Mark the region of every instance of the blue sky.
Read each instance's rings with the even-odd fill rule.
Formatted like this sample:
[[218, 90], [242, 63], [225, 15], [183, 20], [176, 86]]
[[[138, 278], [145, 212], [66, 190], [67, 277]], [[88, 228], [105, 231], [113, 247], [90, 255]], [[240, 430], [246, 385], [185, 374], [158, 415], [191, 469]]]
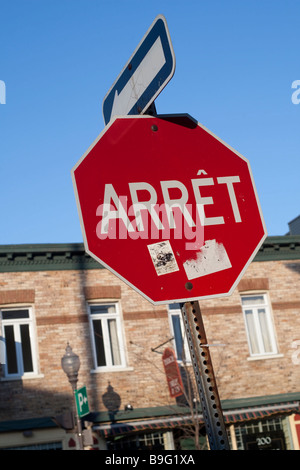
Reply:
[[176, 57], [176, 70], [172, 79], [156, 100], [157, 111], [161, 114], [188, 113], [228, 144], [249, 159], [269, 235], [284, 235], [288, 230], [288, 222], [300, 213], [300, 104], [292, 103], [292, 83], [300, 78], [299, 44], [300, 40], [300, 2], [296, 0], [220, 0], [216, 1], [190, 0], [62, 0], [0, 0], [0, 78], [6, 85], [6, 104], [0, 104], [0, 207], [1, 213], [0, 244], [82, 242], [82, 237], [71, 178], [71, 169], [103, 129], [102, 100], [156, 16], [163, 13], [167, 21]]

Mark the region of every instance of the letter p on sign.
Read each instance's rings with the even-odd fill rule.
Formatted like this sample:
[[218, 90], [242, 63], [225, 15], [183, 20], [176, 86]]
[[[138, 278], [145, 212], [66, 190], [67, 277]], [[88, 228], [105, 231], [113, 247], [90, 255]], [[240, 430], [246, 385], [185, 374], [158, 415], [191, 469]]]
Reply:
[[89, 408], [87, 394], [86, 387], [82, 387], [81, 389], [75, 391], [75, 395], [77, 410], [79, 417], [82, 417], [88, 414], [89, 414]]

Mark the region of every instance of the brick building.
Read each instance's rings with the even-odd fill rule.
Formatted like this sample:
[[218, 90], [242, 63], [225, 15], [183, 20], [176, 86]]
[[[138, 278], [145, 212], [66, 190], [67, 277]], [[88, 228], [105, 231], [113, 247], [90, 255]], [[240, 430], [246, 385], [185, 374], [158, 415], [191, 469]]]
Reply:
[[[0, 382], [0, 448], [33, 448], [74, 449], [77, 441], [68, 413], [74, 405], [71, 387], [61, 367], [61, 360], [68, 342], [81, 361], [77, 387], [86, 386], [90, 412], [83, 420], [91, 431], [92, 441], [86, 441], [87, 447], [102, 449], [123, 449], [131, 447], [145, 447], [172, 449], [193, 447], [199, 430], [200, 448], [205, 448], [206, 443], [202, 417], [193, 384], [193, 372], [187, 351], [183, 361], [183, 351], [186, 347], [178, 305], [154, 306], [87, 255], [82, 244], [12, 245], [0, 247], [0, 324], [2, 368]], [[201, 301], [201, 307], [225, 419], [232, 449], [246, 449], [258, 444], [265, 447], [299, 449], [300, 422], [300, 333], [300, 235], [267, 238], [231, 297]], [[174, 348], [186, 389], [191, 385], [191, 395], [174, 398], [170, 396], [162, 361], [162, 353], [166, 347]]]

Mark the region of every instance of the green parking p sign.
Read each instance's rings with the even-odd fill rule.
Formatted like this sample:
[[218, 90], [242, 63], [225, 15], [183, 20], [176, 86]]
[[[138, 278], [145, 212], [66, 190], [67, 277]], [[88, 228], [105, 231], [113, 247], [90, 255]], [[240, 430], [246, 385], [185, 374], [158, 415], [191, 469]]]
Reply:
[[77, 390], [75, 390], [75, 395], [77, 410], [79, 417], [82, 417], [88, 414], [89, 414], [89, 407], [86, 388], [85, 386]]

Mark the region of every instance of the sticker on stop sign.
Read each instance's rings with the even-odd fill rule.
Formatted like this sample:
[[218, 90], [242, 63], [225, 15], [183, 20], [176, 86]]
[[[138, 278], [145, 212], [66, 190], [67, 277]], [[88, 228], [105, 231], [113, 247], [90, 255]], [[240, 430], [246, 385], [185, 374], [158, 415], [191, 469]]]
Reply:
[[119, 117], [112, 120], [71, 171], [86, 251], [93, 257], [154, 304], [159, 304], [230, 295], [267, 235], [250, 167], [248, 160], [219, 139], [188, 115]]

